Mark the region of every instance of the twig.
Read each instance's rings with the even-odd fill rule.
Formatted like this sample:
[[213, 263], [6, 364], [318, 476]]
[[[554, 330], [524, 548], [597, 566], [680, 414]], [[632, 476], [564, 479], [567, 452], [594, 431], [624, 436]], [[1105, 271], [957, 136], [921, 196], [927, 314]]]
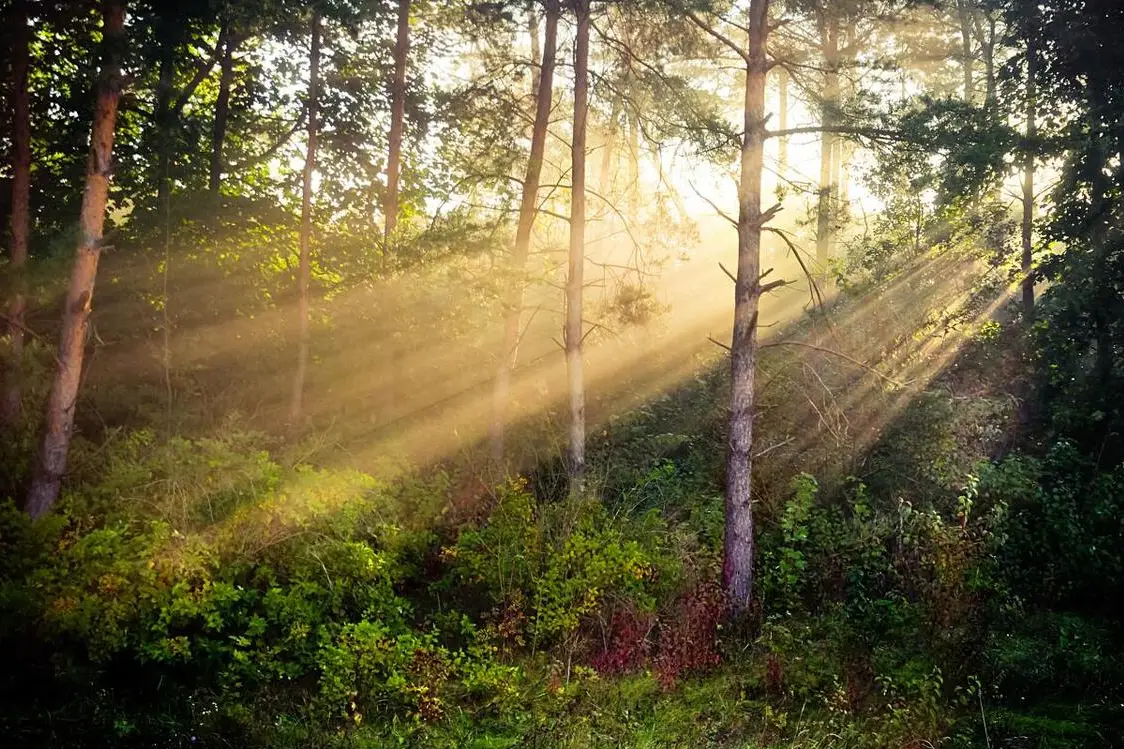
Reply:
[[727, 351], [732, 353], [732, 348], [729, 346], [708, 335], [707, 339], [714, 344]]
[[838, 351], [799, 341], [775, 341], [766, 343], [758, 343], [759, 348], [766, 348], [780, 346], [793, 346], [805, 348], [836, 356], [876, 375], [882, 379], [900, 388], [905, 388], [908, 383], [903, 383], [848, 355]]
[[794, 437], [790, 437], [779, 443], [773, 445], [758, 452], [753, 455], [753, 459], [759, 458], [775, 450], [792, 443], [795, 439]]

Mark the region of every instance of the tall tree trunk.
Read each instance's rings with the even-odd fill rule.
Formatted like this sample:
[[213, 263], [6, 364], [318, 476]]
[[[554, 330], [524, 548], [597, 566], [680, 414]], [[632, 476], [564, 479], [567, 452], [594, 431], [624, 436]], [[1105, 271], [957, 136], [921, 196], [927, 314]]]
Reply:
[[308, 113], [308, 138], [305, 163], [302, 178], [302, 199], [298, 288], [298, 355], [291, 400], [290, 423], [295, 425], [301, 416], [303, 403], [303, 389], [306, 376], [310, 337], [309, 320], [309, 292], [311, 269], [310, 249], [312, 225], [311, 217], [312, 199], [312, 181], [315, 165], [319, 122], [321, 19], [318, 11], [314, 11], [312, 17]]
[[174, 22], [163, 18], [158, 25], [161, 40], [154, 121], [156, 127], [158, 172], [157, 177], [157, 210], [165, 212], [170, 203], [171, 181], [170, 168], [173, 145], [173, 123], [172, 102], [174, 83], [176, 48], [175, 32], [169, 28]]
[[824, 24], [823, 54], [825, 65], [825, 74], [821, 120], [824, 130], [821, 137], [821, 161], [817, 216], [816, 255], [821, 266], [825, 268], [831, 254], [832, 233], [831, 229], [835, 187], [834, 169], [837, 135], [830, 130], [836, 123], [839, 101], [838, 47], [839, 31], [839, 19], [834, 13]]
[[583, 365], [583, 345], [584, 327], [583, 312], [586, 188], [585, 182], [586, 152], [586, 124], [588, 109], [588, 63], [590, 20], [589, 0], [576, 0], [577, 30], [574, 61], [575, 69], [574, 110], [572, 145], [572, 185], [569, 259], [566, 292], [565, 345], [570, 400], [569, 447], [569, 468], [572, 492], [581, 492], [584, 488], [585, 460], [585, 399]]
[[556, 0], [547, 0], [544, 38], [536, 99], [536, 108], [529, 159], [527, 163], [514, 248], [510, 262], [510, 268], [514, 277], [509, 296], [505, 301], [506, 311], [502, 349], [493, 391], [493, 411], [491, 435], [493, 457], [499, 463], [504, 455], [504, 443], [511, 378], [517, 362], [522, 320], [522, 308], [526, 284], [523, 278], [529, 254], [531, 235], [537, 212], [538, 193], [553, 97], [553, 80], [556, 61], [557, 31], [559, 16], [559, 7]]
[[163, 262], [162, 266], [161, 335], [162, 344], [161, 363], [165, 387], [167, 428], [169, 438], [171, 434], [172, 398], [171, 373], [171, 354], [169, 280], [171, 256], [171, 240], [172, 164], [177, 136], [176, 129], [178, 117], [172, 105], [175, 79], [175, 60], [183, 27], [175, 17], [161, 16], [157, 28], [160, 42], [159, 75], [156, 93], [155, 122], [157, 134], [158, 170], [158, 195], [157, 206], [163, 226]]
[[986, 87], [985, 98], [985, 106], [989, 109], [994, 109], [997, 93], [997, 82], [996, 78], [994, 54], [996, 43], [996, 20], [994, 14], [990, 12], [977, 14], [977, 19], [981, 14], [988, 23], [988, 31], [985, 39], [980, 41], [985, 70], [985, 83]]
[[731, 615], [737, 618], [748, 612], [753, 595], [755, 542], [752, 500], [752, 458], [755, 409], [755, 372], [757, 349], [757, 323], [760, 294], [760, 256], [762, 227], [761, 194], [765, 131], [766, 45], [768, 30], [768, 0], [751, 0], [749, 11], [749, 32], [744, 101], [744, 133], [740, 160], [738, 234], [738, 264], [735, 288], [735, 306], [731, 353], [731, 399], [726, 484], [723, 580]]
[[209, 174], [208, 187], [213, 200], [217, 203], [221, 186], [223, 166], [223, 154], [228, 124], [230, 99], [233, 82], [233, 56], [240, 42], [236, 35], [229, 32], [229, 20], [219, 38], [226, 37], [220, 65], [219, 89], [215, 106], [212, 133], [212, 149]]
[[15, 0], [12, 10], [13, 44], [11, 51], [12, 164], [10, 228], [10, 270], [12, 285], [12, 295], [8, 311], [8, 328], [11, 352], [2, 404], [0, 404], [0, 419], [4, 424], [14, 425], [20, 417], [25, 308], [24, 269], [28, 255], [31, 149], [28, 79], [30, 35], [28, 24], [28, 6], [26, 0]]
[[605, 125], [598, 179], [598, 189], [603, 197], [609, 198], [612, 193], [613, 172], [618, 123], [620, 116], [622, 103], [620, 96], [615, 95], [612, 100], [609, 118]]
[[1037, 102], [1036, 84], [1037, 64], [1035, 41], [1029, 38], [1027, 49], [1026, 129], [1025, 134], [1026, 138], [1023, 173], [1021, 238], [1022, 242], [1021, 269], [1022, 275], [1022, 300], [1024, 323], [1029, 326], [1033, 322], [1034, 308], [1033, 244], [1032, 239], [1035, 199], [1034, 191], [1035, 155], [1037, 132], [1036, 118]]
[[104, 57], [92, 123], [91, 144], [79, 222], [79, 236], [75, 261], [65, 302], [56, 371], [48, 399], [45, 429], [38, 464], [29, 490], [27, 510], [34, 519], [49, 511], [57, 499], [66, 468], [84, 356], [84, 350], [101, 245], [108, 194], [115, 125], [122, 84], [120, 67], [124, 44], [125, 7], [121, 0], [105, 0], [103, 7], [103, 37]]
[[[789, 87], [789, 75], [787, 69], [779, 65], [777, 69], [778, 93], [778, 129], [783, 132], [788, 129]], [[780, 135], [778, 144], [777, 178], [783, 185], [788, 169], [788, 151], [789, 139], [787, 135]]]
[[383, 264], [388, 262], [392, 239], [397, 223], [399, 207], [399, 185], [401, 165], [401, 151], [404, 129], [407, 60], [409, 51], [409, 28], [410, 0], [399, 0], [398, 5], [397, 32], [394, 54], [394, 76], [391, 94], [391, 121], [387, 165], [387, 188], [384, 209], [385, 219]]
[[640, 130], [639, 115], [635, 112], [626, 110], [626, 116], [625, 121], [628, 127], [629, 146], [628, 161], [628, 199], [627, 203], [629, 220], [635, 222], [639, 213], [640, 197], [640, 176], [639, 172], [640, 158]]
[[956, 4], [961, 36], [961, 56], [963, 83], [963, 100], [968, 103], [974, 103], [974, 81], [973, 70], [975, 54], [973, 49], [972, 28], [972, 10], [969, 6], [967, 0], [957, 0]]
[[534, 0], [530, 0], [528, 4], [528, 32], [530, 37], [531, 69], [531, 94], [533, 98], [537, 96], [541, 74], [541, 64], [542, 52], [540, 47], [539, 20]]

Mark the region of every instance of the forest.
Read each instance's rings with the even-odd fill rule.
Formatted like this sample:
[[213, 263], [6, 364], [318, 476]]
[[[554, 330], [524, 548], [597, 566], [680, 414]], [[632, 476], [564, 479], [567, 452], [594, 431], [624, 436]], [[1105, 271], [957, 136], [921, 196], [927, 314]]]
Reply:
[[1124, 745], [1124, 22], [1124, 3], [1095, 0], [2, 0], [0, 35], [0, 739], [2, 747], [597, 749], [1102, 749]]

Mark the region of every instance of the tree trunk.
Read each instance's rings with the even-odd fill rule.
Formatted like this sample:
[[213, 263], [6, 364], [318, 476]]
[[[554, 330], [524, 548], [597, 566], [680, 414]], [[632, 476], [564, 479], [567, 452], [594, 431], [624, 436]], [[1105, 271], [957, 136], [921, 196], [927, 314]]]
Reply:
[[530, 0], [528, 4], [528, 32], [530, 37], [531, 69], [531, 96], [536, 98], [539, 87], [541, 72], [540, 68], [541, 64], [542, 52], [540, 47], [539, 22], [534, 0]]
[[639, 171], [640, 161], [640, 128], [639, 117], [637, 113], [626, 110], [625, 121], [628, 127], [629, 146], [628, 161], [628, 199], [627, 204], [629, 221], [636, 222], [639, 214], [640, 198], [640, 175]]
[[735, 306], [731, 353], [731, 403], [727, 462], [723, 580], [731, 615], [737, 619], [749, 611], [753, 594], [754, 570], [754, 527], [751, 484], [757, 342], [757, 320], [760, 294], [761, 194], [765, 131], [766, 44], [768, 31], [768, 0], [751, 0], [749, 12], [749, 33], [744, 106], [744, 133], [740, 161], [738, 233], [738, 264], [735, 288]]
[[[788, 129], [788, 121], [789, 75], [786, 68], [779, 66], [777, 75], [778, 85], [778, 129], [783, 132]], [[784, 184], [788, 168], [788, 151], [789, 139], [787, 135], [781, 135], [778, 142], [777, 178], [780, 183]]]
[[996, 21], [993, 13], [989, 12], [983, 15], [988, 24], [987, 38], [981, 41], [981, 47], [985, 69], [985, 83], [986, 87], [985, 98], [985, 106], [989, 109], [994, 109], [997, 93], [997, 83], [995, 69], [994, 53], [996, 42]]
[[122, 81], [120, 67], [124, 43], [125, 4], [119, 0], [106, 0], [103, 5], [103, 37], [104, 57], [92, 123], [91, 144], [79, 222], [79, 240], [73, 269], [65, 303], [56, 370], [47, 404], [46, 423], [38, 464], [29, 491], [27, 509], [34, 519], [49, 511], [58, 497], [67, 462], [84, 356], [84, 350], [103, 232], [110, 177], [113, 140]]
[[1036, 114], [1036, 83], [1037, 65], [1035, 43], [1031, 38], [1027, 46], [1026, 137], [1023, 172], [1021, 237], [1022, 243], [1021, 268], [1022, 276], [1022, 300], [1024, 323], [1028, 326], [1032, 324], [1034, 316], [1034, 304], [1033, 247], [1032, 238], [1035, 203], [1034, 186], [1035, 160], [1035, 142], [1037, 137]]
[[817, 217], [816, 254], [821, 269], [825, 269], [831, 254], [831, 230], [835, 185], [834, 159], [837, 135], [830, 131], [837, 119], [839, 93], [838, 54], [839, 20], [833, 15], [824, 26], [823, 48], [825, 67], [825, 74], [821, 120], [824, 131], [821, 137], [821, 161]]
[[233, 82], [233, 56], [240, 42], [232, 32], [226, 27], [220, 37], [225, 37], [225, 44], [220, 65], [219, 89], [215, 106], [212, 134], [212, 151], [211, 155], [208, 188], [213, 200], [217, 204], [220, 191], [223, 167], [223, 153], [228, 124], [230, 99]]
[[0, 415], [3, 425], [14, 425], [20, 418], [22, 391], [22, 366], [25, 310], [24, 267], [28, 256], [31, 142], [28, 81], [30, 30], [28, 26], [28, 7], [25, 0], [15, 0], [12, 11], [13, 43], [11, 54], [12, 141], [12, 165], [10, 231], [10, 271], [12, 286], [12, 295], [8, 310], [8, 328], [11, 352]]
[[159, 74], [156, 90], [156, 102], [154, 112], [154, 123], [156, 127], [158, 172], [157, 176], [157, 210], [166, 213], [170, 204], [171, 182], [170, 168], [173, 145], [173, 119], [172, 104], [178, 31], [169, 27], [175, 22], [162, 18], [158, 24], [158, 35], [160, 39], [160, 53], [158, 67]]
[[509, 297], [505, 300], [506, 312], [502, 350], [493, 390], [493, 414], [491, 434], [493, 456], [497, 462], [503, 461], [504, 443], [511, 378], [517, 362], [522, 319], [522, 307], [526, 284], [521, 276], [525, 270], [529, 254], [531, 234], [537, 214], [538, 191], [544, 157], [547, 133], [553, 98], [553, 79], [555, 66], [559, 9], [556, 0], [547, 0], [545, 31], [536, 99], [536, 111], [532, 134], [531, 149], [524, 180], [514, 249], [510, 263], [513, 279]]
[[399, 185], [401, 165], [401, 151], [404, 129], [407, 60], [409, 51], [409, 26], [410, 0], [399, 0], [398, 7], [397, 32], [394, 54], [394, 77], [391, 94], [391, 121], [387, 165], [387, 188], [384, 208], [385, 220], [383, 265], [389, 260], [392, 237], [396, 227], [399, 209]]
[[618, 122], [620, 117], [622, 103], [620, 96], [614, 95], [612, 100], [609, 118], [605, 126], [598, 180], [598, 189], [602, 196], [608, 199], [612, 194], [613, 175]]
[[315, 164], [318, 137], [320, 48], [321, 42], [321, 19], [319, 13], [315, 10], [312, 17], [308, 114], [308, 138], [305, 163], [303, 172], [298, 289], [298, 329], [299, 333], [297, 367], [294, 379], [290, 412], [290, 423], [295, 425], [301, 416], [303, 403], [303, 389], [306, 375], [310, 336], [309, 321], [310, 251], [311, 233], [312, 181]]
[[974, 103], [974, 79], [973, 75], [974, 55], [972, 39], [972, 10], [968, 5], [967, 0], [957, 0], [956, 4], [961, 36], [961, 57], [963, 81], [963, 97], [965, 102]]
[[566, 292], [565, 345], [570, 401], [569, 446], [569, 468], [572, 492], [579, 493], [584, 490], [585, 458], [585, 399], [582, 350], [584, 332], [583, 311], [585, 230], [585, 198], [586, 124], [588, 104], [588, 63], [590, 20], [589, 0], [578, 0], [576, 9], [577, 17], [577, 31], [574, 62], [575, 68], [574, 113], [572, 144], [572, 185], [569, 260]]

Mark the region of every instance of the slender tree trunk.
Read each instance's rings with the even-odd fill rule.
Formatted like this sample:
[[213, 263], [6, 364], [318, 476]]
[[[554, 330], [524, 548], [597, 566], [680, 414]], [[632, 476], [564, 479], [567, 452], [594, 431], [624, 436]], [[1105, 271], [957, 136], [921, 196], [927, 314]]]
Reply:
[[541, 65], [542, 53], [540, 45], [539, 20], [534, 0], [530, 0], [528, 4], [528, 32], [530, 37], [531, 69], [531, 97], [537, 97], [541, 74]]
[[738, 234], [738, 264], [735, 288], [735, 306], [731, 353], [731, 402], [727, 467], [723, 580], [731, 615], [736, 618], [748, 613], [753, 595], [755, 545], [752, 500], [752, 458], [755, 409], [755, 372], [757, 349], [757, 323], [760, 294], [760, 256], [762, 227], [761, 194], [765, 131], [766, 46], [768, 30], [768, 0], [751, 0], [749, 11], [749, 33], [744, 105], [744, 133], [740, 159]]
[[575, 68], [574, 114], [572, 144], [572, 184], [569, 261], [566, 294], [565, 344], [570, 400], [569, 451], [571, 491], [579, 493], [584, 490], [585, 458], [585, 398], [583, 364], [583, 345], [584, 327], [583, 312], [586, 188], [585, 180], [586, 154], [586, 124], [588, 109], [588, 63], [590, 20], [589, 0], [577, 0], [577, 32], [574, 63]]
[[1031, 38], [1027, 46], [1026, 137], [1023, 172], [1021, 237], [1022, 243], [1021, 268], [1023, 277], [1022, 282], [1022, 301], [1024, 321], [1028, 326], [1032, 324], [1034, 316], [1034, 306], [1033, 245], [1032, 238], [1035, 203], [1034, 185], [1035, 165], [1035, 143], [1037, 136], [1036, 116], [1037, 104], [1036, 82], [1037, 64], [1035, 43]]
[[124, 43], [125, 4], [119, 0], [106, 0], [103, 5], [103, 37], [104, 57], [92, 123], [91, 144], [79, 222], [79, 240], [76, 250], [76, 257], [66, 298], [57, 361], [57, 368], [48, 399], [45, 430], [38, 463], [29, 491], [27, 507], [30, 515], [35, 519], [48, 512], [57, 499], [66, 468], [84, 356], [84, 350], [101, 245], [108, 194], [115, 124], [122, 83], [120, 67]]
[[839, 20], [833, 15], [825, 24], [824, 52], [825, 74], [821, 120], [824, 128], [821, 138], [821, 162], [817, 217], [816, 254], [820, 265], [825, 268], [831, 254], [831, 229], [835, 187], [834, 178], [834, 160], [837, 135], [829, 130], [837, 120], [839, 92], [838, 56]]
[[220, 67], [219, 89], [215, 106], [212, 133], [212, 148], [209, 173], [208, 188], [213, 200], [217, 203], [220, 192], [224, 160], [223, 154], [228, 124], [230, 99], [233, 82], [233, 56], [239, 45], [239, 39], [229, 31], [229, 20], [220, 37], [226, 37]]
[[410, 0], [399, 0], [398, 5], [397, 33], [394, 51], [394, 78], [392, 87], [391, 118], [387, 166], [387, 188], [384, 208], [385, 218], [384, 243], [384, 264], [388, 261], [392, 239], [397, 223], [399, 208], [399, 185], [401, 165], [401, 151], [404, 129], [407, 60], [409, 51], [409, 28]]
[[314, 11], [312, 19], [310, 54], [310, 68], [308, 112], [308, 138], [305, 162], [302, 179], [302, 199], [298, 288], [298, 329], [299, 333], [297, 365], [294, 380], [290, 412], [290, 422], [295, 425], [301, 416], [303, 404], [303, 391], [306, 374], [310, 339], [309, 316], [309, 292], [311, 269], [310, 249], [312, 226], [311, 214], [312, 202], [312, 181], [315, 165], [319, 122], [321, 19], [318, 11]]
[[961, 34], [961, 57], [963, 81], [963, 97], [965, 102], [973, 103], [975, 95], [973, 69], [975, 56], [973, 48], [972, 31], [972, 10], [968, 5], [967, 0], [957, 0], [956, 5]]
[[176, 40], [177, 32], [171, 28], [174, 22], [167, 19], [162, 19], [158, 25], [160, 41], [159, 74], [156, 90], [156, 101], [154, 113], [154, 122], [156, 127], [158, 168], [157, 181], [157, 210], [164, 212], [170, 203], [171, 181], [170, 169], [173, 146], [173, 122], [172, 101], [174, 90], [175, 58], [177, 45]]
[[557, 33], [559, 10], [556, 0], [547, 0], [545, 31], [536, 99], [536, 110], [529, 158], [524, 181], [514, 249], [510, 263], [513, 279], [510, 296], [505, 301], [506, 311], [502, 351], [493, 390], [493, 414], [491, 434], [493, 456], [497, 462], [502, 461], [504, 454], [504, 443], [511, 378], [517, 362], [522, 320], [522, 307], [526, 284], [521, 276], [525, 270], [529, 254], [531, 234], [537, 214], [538, 191], [544, 157], [547, 133], [553, 98], [553, 81], [556, 59]]
[[988, 24], [988, 37], [981, 45], [985, 70], [985, 83], [986, 87], [985, 98], [985, 106], [989, 109], [994, 109], [997, 93], [997, 85], [995, 69], [994, 53], [996, 41], [996, 20], [989, 12], [986, 16]]
[[[787, 69], [779, 65], [777, 69], [778, 93], [778, 129], [783, 132], [788, 129], [789, 87], [789, 75]], [[788, 171], [788, 151], [789, 139], [788, 135], [781, 135], [778, 141], [778, 153], [777, 178], [783, 185]]]
[[8, 310], [8, 328], [11, 352], [0, 415], [3, 424], [14, 425], [20, 418], [22, 392], [22, 366], [24, 339], [24, 323], [26, 307], [24, 269], [28, 255], [31, 149], [28, 79], [30, 34], [28, 23], [28, 8], [26, 0], [15, 0], [12, 13], [13, 45], [11, 52], [12, 162], [10, 231], [10, 270], [12, 285], [12, 295]]
[[628, 200], [629, 218], [634, 222], [639, 214], [640, 198], [640, 128], [639, 115], [633, 111], [627, 117], [629, 140], [629, 193]]
[[175, 80], [175, 61], [182, 28], [175, 18], [162, 16], [157, 27], [160, 42], [159, 75], [156, 93], [155, 122], [158, 141], [158, 195], [157, 206], [163, 226], [163, 244], [161, 320], [162, 353], [161, 360], [165, 389], [167, 435], [171, 436], [172, 399], [169, 277], [170, 273], [172, 224], [171, 215], [172, 191], [172, 165], [177, 137], [177, 115], [172, 104]]
[[622, 103], [619, 96], [614, 96], [612, 100], [609, 118], [605, 125], [604, 136], [598, 180], [598, 189], [602, 196], [609, 197], [612, 193], [613, 171], [618, 122], [620, 118], [621, 107]]

